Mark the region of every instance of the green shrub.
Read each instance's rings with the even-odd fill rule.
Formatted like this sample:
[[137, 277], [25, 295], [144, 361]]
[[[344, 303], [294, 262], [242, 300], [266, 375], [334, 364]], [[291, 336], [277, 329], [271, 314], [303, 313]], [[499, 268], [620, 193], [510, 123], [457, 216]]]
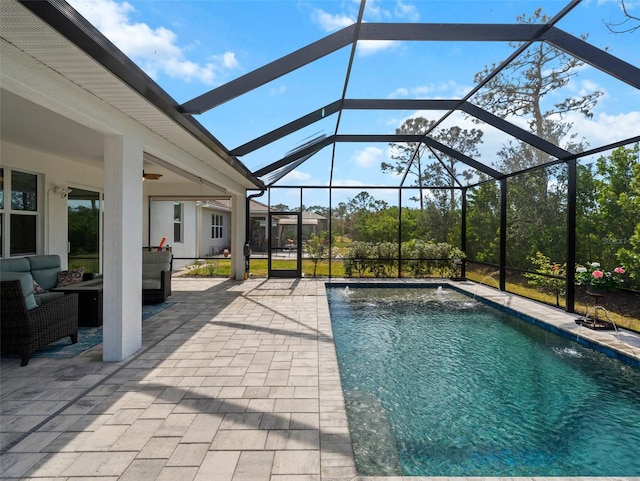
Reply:
[[368, 242], [354, 241], [349, 247], [348, 253], [344, 256], [344, 265], [345, 275], [348, 277], [353, 277], [355, 272], [357, 277], [363, 277], [365, 272], [368, 270], [369, 263], [369, 259], [371, 256], [374, 245]]
[[228, 276], [229, 274], [230, 261], [225, 262], [226, 268], [221, 268], [221, 260], [217, 259], [212, 259], [203, 261], [199, 260], [193, 264], [186, 266], [187, 270], [187, 276], [192, 277], [213, 277]]
[[[459, 266], [455, 264], [454, 259], [462, 259], [466, 256], [461, 250], [446, 243], [435, 243], [430, 241], [412, 240], [402, 244], [401, 249], [402, 264], [403, 268], [408, 275], [416, 278], [434, 276], [444, 277], [448, 276], [459, 275]], [[377, 278], [387, 278], [397, 273], [398, 259], [398, 244], [391, 242], [372, 243], [366, 242], [353, 242], [344, 259], [345, 277], [358, 277], [373, 276]]]

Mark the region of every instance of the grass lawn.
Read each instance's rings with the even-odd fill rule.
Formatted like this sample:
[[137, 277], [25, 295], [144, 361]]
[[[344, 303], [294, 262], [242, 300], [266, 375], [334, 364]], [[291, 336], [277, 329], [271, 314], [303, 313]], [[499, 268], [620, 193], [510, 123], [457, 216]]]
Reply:
[[[200, 261], [188, 268], [188, 275], [206, 277], [229, 277], [231, 270], [231, 259], [216, 259]], [[267, 259], [251, 259], [250, 264], [250, 274], [254, 277], [267, 277], [268, 273], [268, 266]], [[278, 259], [273, 261], [272, 267], [279, 270], [292, 269], [296, 268], [296, 259]], [[318, 262], [316, 269], [316, 277], [329, 277], [329, 262], [325, 260]], [[332, 271], [330, 275], [338, 277], [344, 277], [344, 272], [343, 263], [339, 260], [333, 260], [331, 267]], [[304, 259], [302, 263], [302, 271], [305, 277], [313, 277], [314, 269], [314, 263], [310, 260]]]

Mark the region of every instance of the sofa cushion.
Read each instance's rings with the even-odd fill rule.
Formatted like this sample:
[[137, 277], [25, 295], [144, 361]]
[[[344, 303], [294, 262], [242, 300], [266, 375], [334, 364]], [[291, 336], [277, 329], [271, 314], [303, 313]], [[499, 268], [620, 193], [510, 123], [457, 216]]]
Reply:
[[12, 258], [0, 259], [0, 271], [7, 272], [30, 272], [31, 268], [29, 261], [23, 257], [21, 258]]
[[160, 282], [160, 276], [162, 271], [171, 271], [171, 265], [172, 253], [169, 251], [143, 251], [142, 262], [142, 279], [154, 279]]
[[45, 292], [38, 294], [34, 294], [35, 300], [38, 306], [40, 306], [47, 303], [64, 296], [64, 292]]
[[77, 284], [83, 281], [84, 271], [84, 267], [63, 271], [58, 272], [57, 279], [57, 287], [62, 287]]
[[160, 278], [159, 277], [156, 279], [143, 279], [142, 282], [142, 289], [145, 290], [157, 290], [162, 288], [162, 286]]
[[29, 263], [30, 263], [32, 275], [44, 290], [48, 290], [56, 286], [58, 273], [61, 268], [60, 255], [39, 255], [26, 257]]
[[31, 274], [27, 272], [18, 272], [0, 271], [0, 280], [4, 281], [19, 280], [26, 307], [29, 310], [36, 308], [38, 306], [33, 293], [33, 278]]

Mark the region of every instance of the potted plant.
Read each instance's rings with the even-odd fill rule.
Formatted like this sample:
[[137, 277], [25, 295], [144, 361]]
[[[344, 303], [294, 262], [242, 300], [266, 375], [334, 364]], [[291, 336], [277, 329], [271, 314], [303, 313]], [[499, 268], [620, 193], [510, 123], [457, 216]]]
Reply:
[[603, 295], [608, 292], [615, 290], [620, 286], [623, 281], [622, 276], [625, 272], [623, 267], [619, 266], [610, 271], [602, 269], [600, 263], [596, 262], [592, 262], [584, 266], [578, 266], [576, 269], [576, 274], [575, 278], [578, 285], [585, 285], [587, 289], [587, 293], [594, 295]]

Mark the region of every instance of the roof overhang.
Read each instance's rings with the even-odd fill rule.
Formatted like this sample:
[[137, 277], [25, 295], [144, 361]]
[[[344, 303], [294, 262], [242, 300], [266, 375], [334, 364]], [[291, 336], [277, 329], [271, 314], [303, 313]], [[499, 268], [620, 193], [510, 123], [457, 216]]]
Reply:
[[[211, 133], [192, 117], [179, 112], [177, 102], [172, 98], [96, 29], [63, 0], [37, 1], [0, 0], [0, 13], [2, 20], [0, 34], [5, 52], [13, 51], [13, 47], [115, 110], [122, 113], [171, 145], [173, 152], [168, 153], [144, 147], [146, 152], [170, 166], [174, 173], [184, 173], [187, 180], [200, 179], [229, 192], [264, 188], [262, 181], [256, 177], [236, 158], [229, 153]], [[27, 85], [23, 90], [11, 88], [22, 80], [10, 77], [3, 64], [3, 92], [26, 97], [25, 92], [30, 90], [43, 96], [47, 93]], [[3, 107], [3, 139], [7, 140], [4, 127], [11, 119], [10, 113]]]

